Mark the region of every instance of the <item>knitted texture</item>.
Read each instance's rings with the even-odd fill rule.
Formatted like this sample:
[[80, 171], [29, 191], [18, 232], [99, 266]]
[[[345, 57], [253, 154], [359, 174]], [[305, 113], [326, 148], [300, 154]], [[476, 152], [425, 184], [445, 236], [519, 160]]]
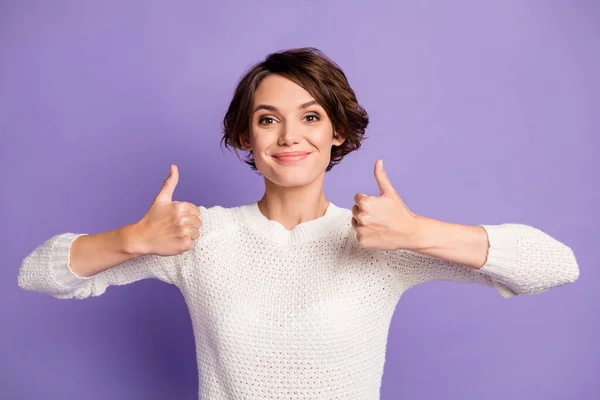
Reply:
[[330, 203], [324, 216], [299, 224], [289, 231], [276, 221], [268, 220], [254, 203], [237, 207], [200, 207], [202, 226], [192, 249], [180, 255], [163, 257], [156, 255], [141, 256], [87, 278], [77, 276], [69, 267], [71, 243], [82, 234], [65, 233], [54, 236], [37, 248], [23, 260], [18, 277], [19, 286], [24, 289], [48, 294], [59, 299], [82, 299], [103, 294], [108, 286], [128, 284], [145, 278], [153, 278], [178, 286], [190, 311], [196, 343], [200, 399], [379, 399], [389, 326], [397, 303], [403, 293], [421, 283], [441, 280], [476, 283], [494, 288], [503, 298], [536, 294], [577, 280], [580, 271], [571, 248], [533, 227], [519, 224], [484, 225], [490, 244], [487, 263], [480, 270], [406, 250], [384, 251], [361, 248], [351, 225], [352, 211]]

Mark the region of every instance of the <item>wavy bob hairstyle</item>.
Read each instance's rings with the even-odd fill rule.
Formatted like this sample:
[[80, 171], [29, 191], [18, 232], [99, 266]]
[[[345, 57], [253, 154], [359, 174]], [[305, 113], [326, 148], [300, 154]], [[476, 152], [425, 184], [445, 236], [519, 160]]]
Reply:
[[[265, 60], [252, 66], [239, 82], [223, 121], [223, 136], [220, 143], [229, 149], [233, 148], [239, 159], [239, 150], [243, 150], [241, 138], [249, 139], [249, 132], [254, 95], [262, 80], [270, 74], [278, 74], [294, 82], [306, 90], [323, 107], [332, 123], [333, 130], [346, 139], [340, 146], [332, 146], [330, 163], [326, 169], [328, 171], [342, 160], [344, 156], [359, 148], [365, 136], [365, 130], [369, 121], [368, 114], [358, 103], [354, 92], [341, 68], [318, 49], [310, 47], [281, 51], [268, 55]], [[256, 170], [252, 151], [248, 151], [244, 161]]]

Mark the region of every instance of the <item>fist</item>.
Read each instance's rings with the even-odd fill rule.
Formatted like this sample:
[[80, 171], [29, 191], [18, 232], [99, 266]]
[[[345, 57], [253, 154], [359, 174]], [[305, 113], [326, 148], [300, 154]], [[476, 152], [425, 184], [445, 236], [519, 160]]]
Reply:
[[358, 243], [363, 247], [372, 249], [385, 250], [412, 249], [415, 244], [416, 233], [418, 229], [419, 217], [409, 210], [396, 191], [389, 180], [383, 166], [383, 162], [379, 159], [375, 165], [374, 175], [380, 190], [380, 196], [369, 196], [359, 192], [355, 197], [352, 212], [352, 226], [356, 232]]
[[136, 224], [136, 246], [141, 254], [155, 254], [163, 256], [168, 256], [180, 254], [192, 248], [195, 240], [199, 237], [199, 230], [202, 224], [200, 217], [200, 210], [198, 206], [188, 202], [171, 201], [178, 181], [178, 168], [172, 164], [170, 173], [148, 211]]

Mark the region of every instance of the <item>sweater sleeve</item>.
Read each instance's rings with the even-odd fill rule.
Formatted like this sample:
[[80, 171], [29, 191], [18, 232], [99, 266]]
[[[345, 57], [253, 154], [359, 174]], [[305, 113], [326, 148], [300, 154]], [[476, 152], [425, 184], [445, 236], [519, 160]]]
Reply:
[[527, 225], [511, 223], [498, 225], [480, 225], [486, 230], [490, 246], [486, 263], [479, 269], [447, 261], [428, 255], [407, 250], [386, 251], [383, 258], [385, 263], [395, 271], [404, 290], [425, 282], [444, 280], [469, 283], [477, 283], [496, 288], [497, 292], [504, 298], [510, 298], [516, 295], [531, 295], [545, 292], [552, 288], [574, 282], [579, 278], [579, 269], [577, 261], [571, 248], [538, 229]]
[[87, 235], [80, 233], [64, 233], [52, 237], [32, 251], [22, 262], [18, 276], [18, 285], [23, 289], [36, 292], [49, 294], [57, 299], [67, 299], [71, 298], [82, 299], [103, 294], [108, 286], [115, 285], [123, 285], [147, 278], [154, 278], [170, 284], [177, 284], [179, 279], [179, 272], [187, 252], [173, 256], [145, 255], [130, 260], [89, 277], [81, 277], [74, 273], [70, 266], [70, 251], [72, 243], [80, 236]]

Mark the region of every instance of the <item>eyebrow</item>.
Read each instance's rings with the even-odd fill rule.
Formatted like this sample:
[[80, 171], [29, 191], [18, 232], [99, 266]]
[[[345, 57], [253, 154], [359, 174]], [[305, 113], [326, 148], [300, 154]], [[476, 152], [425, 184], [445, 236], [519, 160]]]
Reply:
[[[254, 113], [262, 109], [270, 111], [278, 112], [277, 108], [271, 105], [262, 104], [258, 104], [260, 105], [257, 105], [253, 112]], [[313, 100], [302, 104], [298, 107], [299, 109], [303, 109], [313, 105], [318, 104], [318, 100]]]

